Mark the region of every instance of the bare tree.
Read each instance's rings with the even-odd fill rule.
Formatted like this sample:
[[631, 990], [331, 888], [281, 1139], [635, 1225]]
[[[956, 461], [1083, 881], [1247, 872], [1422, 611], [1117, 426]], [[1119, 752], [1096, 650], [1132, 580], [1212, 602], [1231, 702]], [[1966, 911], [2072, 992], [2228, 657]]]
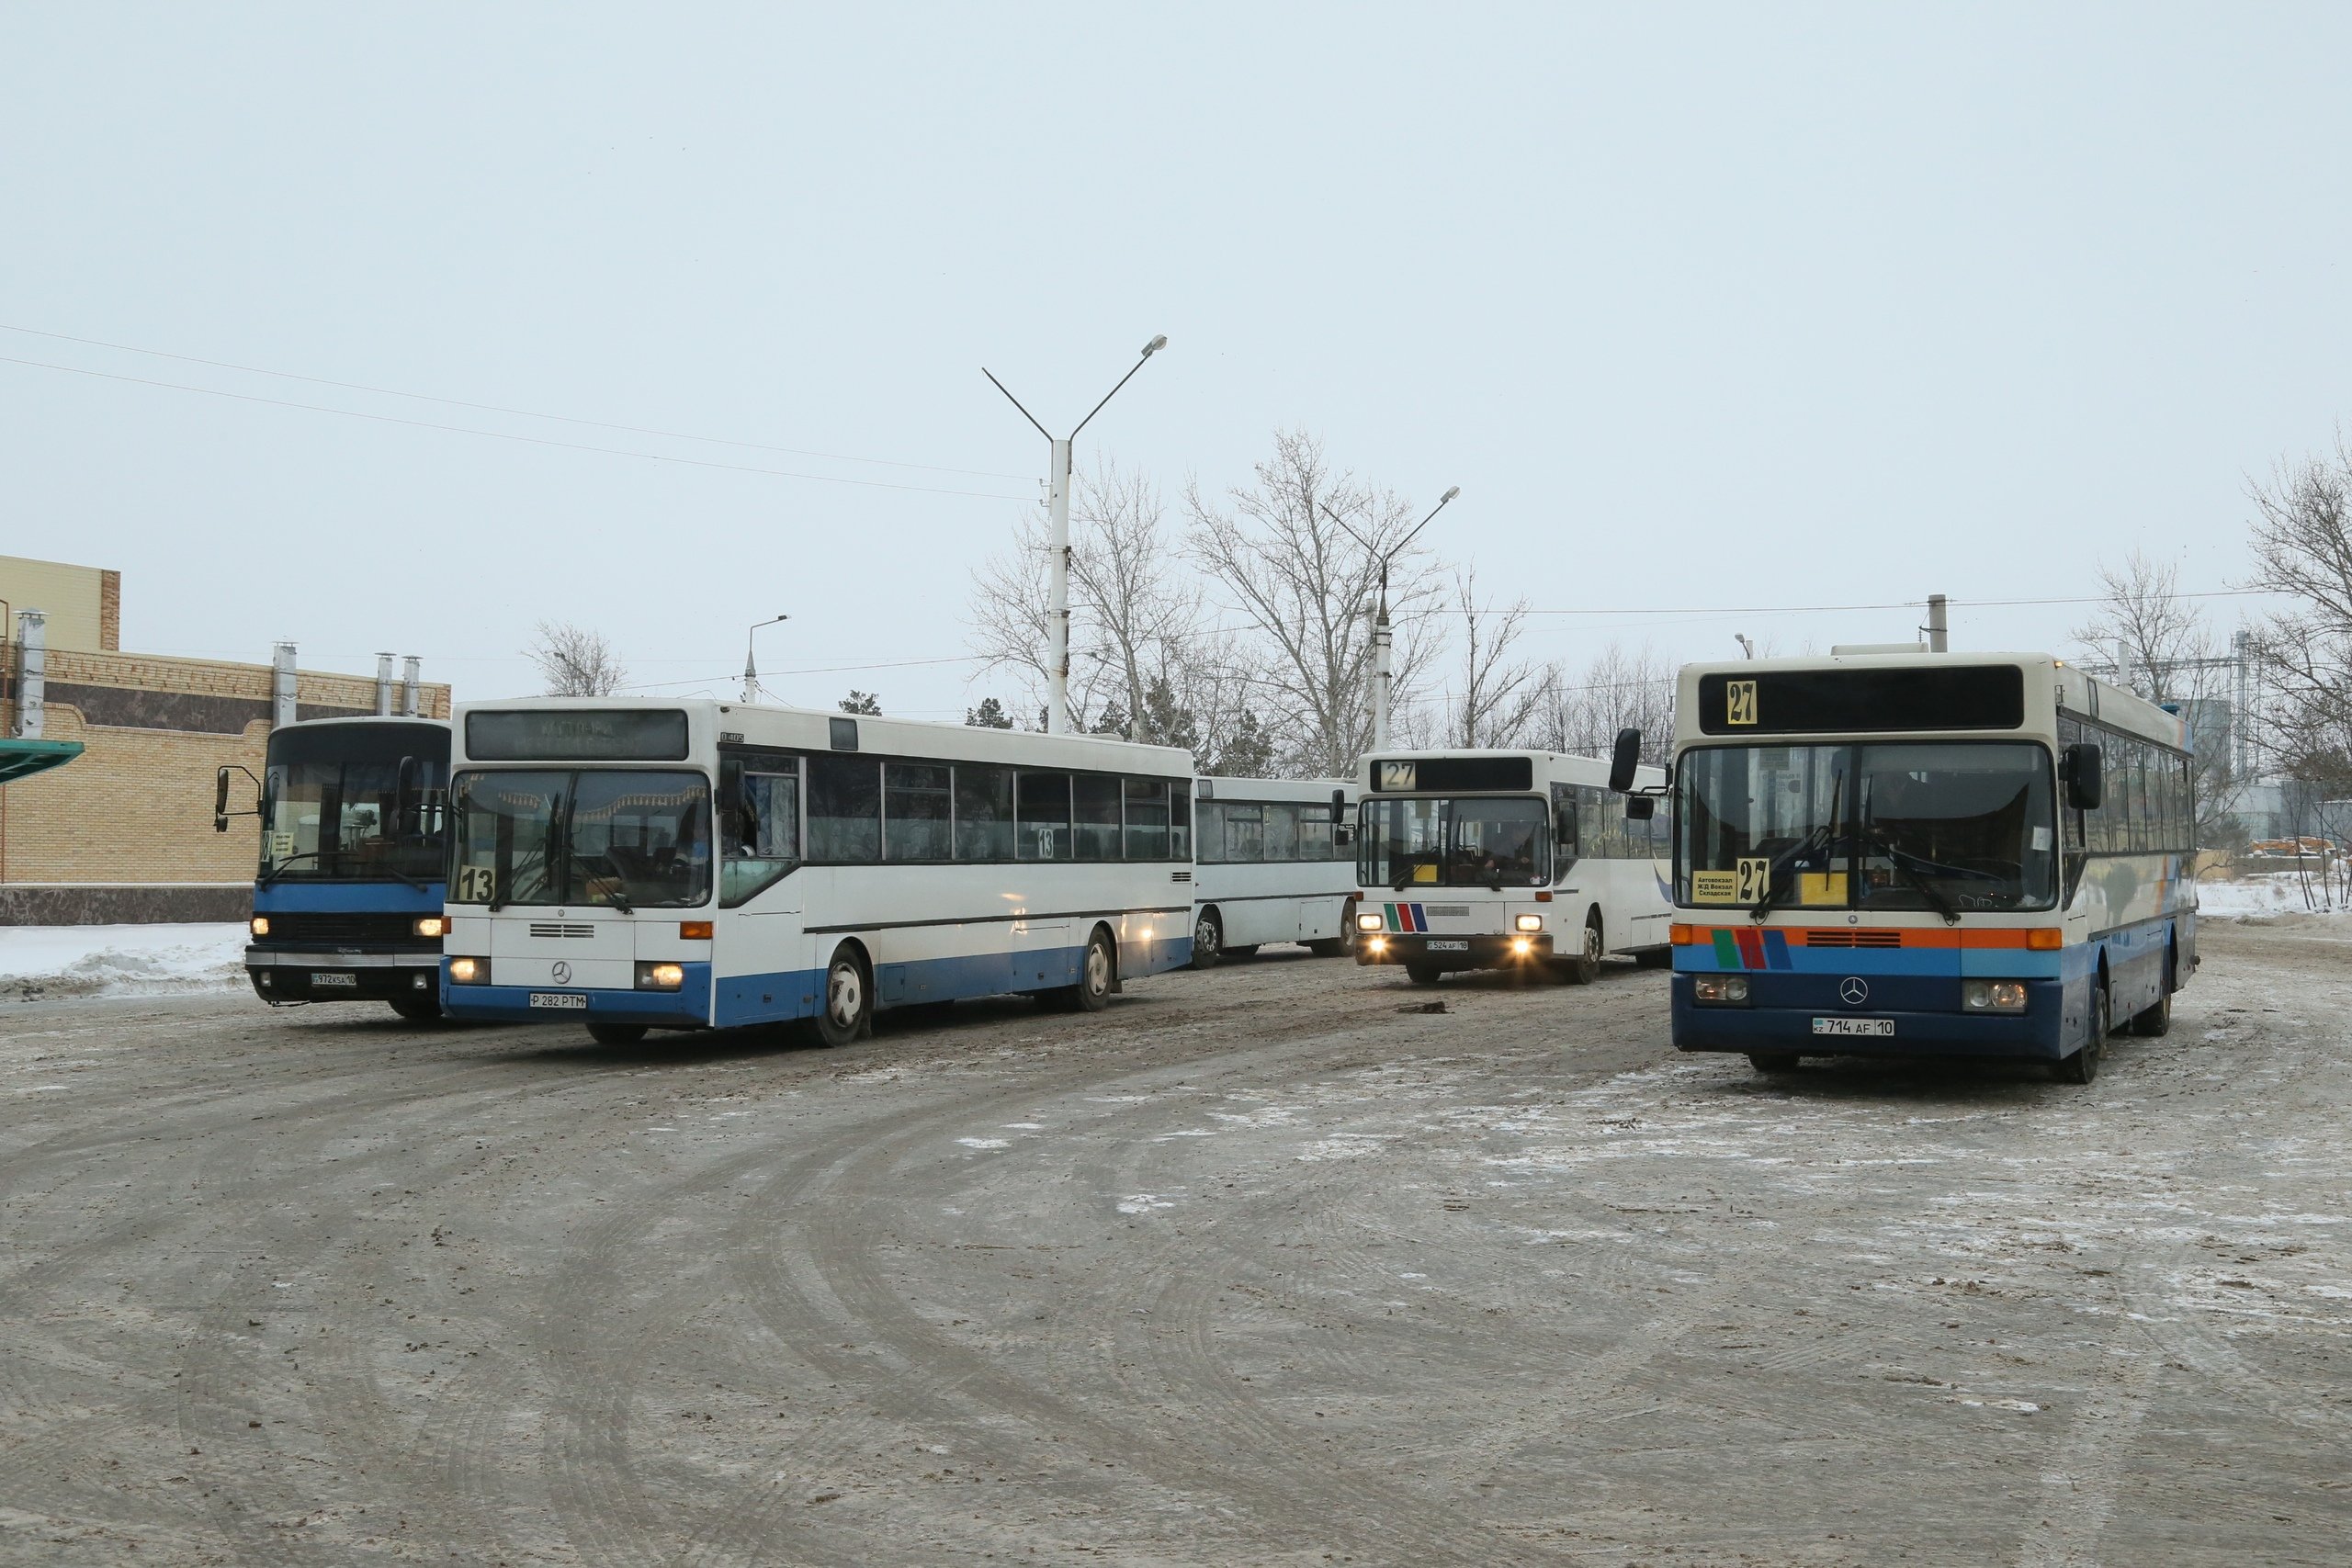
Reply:
[[[1303, 433], [1277, 431], [1272, 456], [1255, 464], [1255, 481], [1211, 501], [1194, 482], [1185, 491], [1193, 558], [1213, 577], [1261, 646], [1259, 668], [1246, 671], [1254, 698], [1249, 709], [1286, 743], [1275, 765], [1301, 776], [1349, 773], [1368, 745], [1372, 628], [1379, 581], [1379, 562], [1332, 517], [1337, 513], [1379, 550], [1389, 547], [1411, 527], [1417, 516], [1404, 498], [1330, 468], [1319, 441]], [[1392, 624], [1395, 707], [1403, 711], [1436, 649], [1430, 624], [1442, 592], [1425, 554], [1414, 549], [1393, 558], [1388, 596]]]
[[1532, 742], [1549, 750], [1588, 757], [1609, 757], [1618, 731], [1627, 728], [1640, 728], [1643, 736], [1642, 761], [1662, 766], [1671, 748], [1677, 667], [1646, 647], [1631, 652], [1612, 641], [1578, 675], [1572, 675], [1556, 664], [1549, 669], [1531, 729]]
[[2270, 482], [2251, 491], [2258, 513], [2250, 535], [2257, 566], [2251, 584], [2289, 597], [2292, 607], [2269, 618], [2256, 635], [2256, 651], [2271, 703], [2276, 747], [2290, 774], [2335, 795], [2352, 795], [2352, 448], [2340, 435], [2334, 456], [2278, 466]]
[[2177, 567], [2133, 551], [2120, 567], [2102, 563], [2098, 573], [2103, 594], [2094, 616], [2073, 634], [2090, 650], [2085, 664], [2108, 670], [2115, 679], [2150, 700], [2173, 706], [2186, 720], [2191, 736], [2190, 784], [2196, 816], [2196, 844], [2220, 846], [2233, 837], [2240, 782], [2233, 761], [2233, 731], [2256, 723], [2256, 715], [2233, 711], [2231, 690], [2235, 664], [2197, 605], [2179, 590]]
[[559, 696], [604, 696], [615, 694], [627, 683], [629, 673], [603, 633], [567, 623], [541, 622], [536, 626], [533, 643], [524, 651], [541, 674], [545, 694]]
[[1464, 622], [1461, 694], [1454, 699], [1449, 728], [1451, 743], [1465, 748], [1505, 748], [1520, 744], [1529, 723], [1542, 705], [1545, 671], [1529, 661], [1511, 660], [1511, 650], [1521, 636], [1529, 606], [1523, 597], [1498, 610], [1477, 601], [1475, 569], [1465, 569], [1454, 574], [1455, 599]]

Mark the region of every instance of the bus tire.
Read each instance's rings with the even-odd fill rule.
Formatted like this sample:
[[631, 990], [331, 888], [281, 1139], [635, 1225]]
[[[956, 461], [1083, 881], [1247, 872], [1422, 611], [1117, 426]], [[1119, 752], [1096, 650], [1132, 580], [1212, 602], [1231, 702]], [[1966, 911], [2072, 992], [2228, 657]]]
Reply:
[[1567, 958], [1563, 966], [1564, 975], [1570, 984], [1584, 985], [1594, 983], [1600, 977], [1603, 936], [1601, 918], [1597, 910], [1587, 917], [1580, 951]]
[[1747, 1058], [1754, 1071], [1768, 1074], [1783, 1074], [1797, 1070], [1801, 1064], [1800, 1055], [1792, 1052], [1752, 1052], [1747, 1054]]
[[1196, 917], [1193, 938], [1193, 952], [1190, 966], [1196, 971], [1215, 968], [1224, 955], [1221, 917], [1214, 907], [1204, 907]]
[[845, 942], [837, 947], [828, 964], [820, 1010], [814, 1021], [818, 1041], [828, 1049], [849, 1045], [871, 1033], [873, 1009], [871, 988], [864, 955], [854, 944]]
[[2052, 1076], [2060, 1082], [2086, 1086], [2095, 1080], [2099, 1069], [2103, 1043], [2111, 1027], [2107, 983], [2103, 974], [2094, 982], [2090, 1038], [2083, 1046], [2053, 1066]]
[[1426, 986], [1437, 984], [1442, 972], [1436, 964], [1417, 961], [1407, 961], [1404, 966], [1408, 978], [1413, 984]]
[[1115, 952], [1106, 929], [1097, 926], [1090, 935], [1082, 958], [1078, 984], [1044, 994], [1041, 999], [1049, 1005], [1078, 1012], [1099, 1012], [1105, 1009], [1117, 979]]
[[400, 996], [389, 998], [389, 1005], [397, 1015], [407, 1021], [424, 1022], [437, 1021], [444, 1015], [437, 997], [428, 991]]
[[2158, 1000], [2132, 1018], [2128, 1026], [2130, 1032], [2135, 1036], [2150, 1038], [2163, 1037], [2169, 1032], [2172, 1021], [2172, 995], [2175, 988], [2173, 979], [2176, 970], [2174, 957], [2168, 953], [2165, 976]]
[[1307, 949], [1317, 956], [1329, 957], [1352, 956], [1357, 947], [1359, 939], [1356, 922], [1358, 901], [1351, 897], [1343, 902], [1339, 937], [1308, 942]]
[[586, 1028], [591, 1039], [601, 1045], [618, 1046], [634, 1044], [642, 1041], [648, 1032], [648, 1025], [615, 1021], [597, 1020], [587, 1022]]

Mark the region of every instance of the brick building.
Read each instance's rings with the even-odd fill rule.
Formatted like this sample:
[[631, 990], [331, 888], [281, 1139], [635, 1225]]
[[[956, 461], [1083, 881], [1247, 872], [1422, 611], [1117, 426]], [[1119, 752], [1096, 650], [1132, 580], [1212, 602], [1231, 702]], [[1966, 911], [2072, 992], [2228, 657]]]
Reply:
[[0, 556], [0, 608], [8, 638], [0, 681], [0, 747], [43, 747], [57, 757], [81, 747], [67, 761], [0, 783], [0, 924], [242, 919], [247, 911], [257, 844], [249, 817], [220, 834], [213, 829], [214, 776], [222, 763], [263, 773], [266, 738], [277, 721], [394, 712], [448, 717], [450, 688], [435, 683], [392, 679], [387, 655], [376, 678], [298, 670], [291, 645], [277, 644], [274, 662], [252, 664], [121, 652], [119, 573], [108, 570]]

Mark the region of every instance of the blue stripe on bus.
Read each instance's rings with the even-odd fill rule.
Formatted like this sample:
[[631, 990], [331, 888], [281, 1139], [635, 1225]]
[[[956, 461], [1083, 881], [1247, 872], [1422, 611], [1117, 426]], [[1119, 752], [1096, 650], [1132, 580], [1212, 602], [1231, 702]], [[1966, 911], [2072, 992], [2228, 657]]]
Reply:
[[[1078, 983], [1085, 952], [1082, 945], [879, 963], [875, 971], [876, 1006], [885, 1008], [1061, 987]], [[715, 983], [715, 1025], [725, 1027], [816, 1017], [822, 1006], [823, 969], [808, 969], [719, 977]], [[1179, 968], [1191, 963], [1192, 942], [1189, 930], [1155, 940], [1129, 939], [1119, 945], [1119, 972], [1123, 981]]]
[[377, 912], [440, 914], [445, 908], [445, 886], [439, 882], [426, 883], [421, 889], [397, 881], [340, 881], [310, 883], [282, 880], [254, 888], [254, 910], [263, 914], [300, 912], [351, 913]]

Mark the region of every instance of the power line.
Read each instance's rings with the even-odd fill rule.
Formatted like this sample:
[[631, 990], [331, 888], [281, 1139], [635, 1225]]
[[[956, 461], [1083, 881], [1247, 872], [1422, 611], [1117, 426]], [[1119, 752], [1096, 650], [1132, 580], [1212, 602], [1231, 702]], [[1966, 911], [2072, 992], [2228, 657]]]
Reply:
[[877, 480], [812, 474], [571, 442], [307, 403], [2, 355], [0, 362], [88, 377], [295, 410], [556, 448], [720, 470], [794, 479], [841, 485], [1019, 502], [1034, 502], [1035, 498]]
[[910, 468], [955, 475], [1027, 480], [1034, 475], [960, 468], [897, 460], [872, 458], [602, 421], [407, 391], [251, 366], [3, 323], [0, 330], [45, 338], [241, 372], [478, 411], [756, 450], [815, 457], [835, 461]]

